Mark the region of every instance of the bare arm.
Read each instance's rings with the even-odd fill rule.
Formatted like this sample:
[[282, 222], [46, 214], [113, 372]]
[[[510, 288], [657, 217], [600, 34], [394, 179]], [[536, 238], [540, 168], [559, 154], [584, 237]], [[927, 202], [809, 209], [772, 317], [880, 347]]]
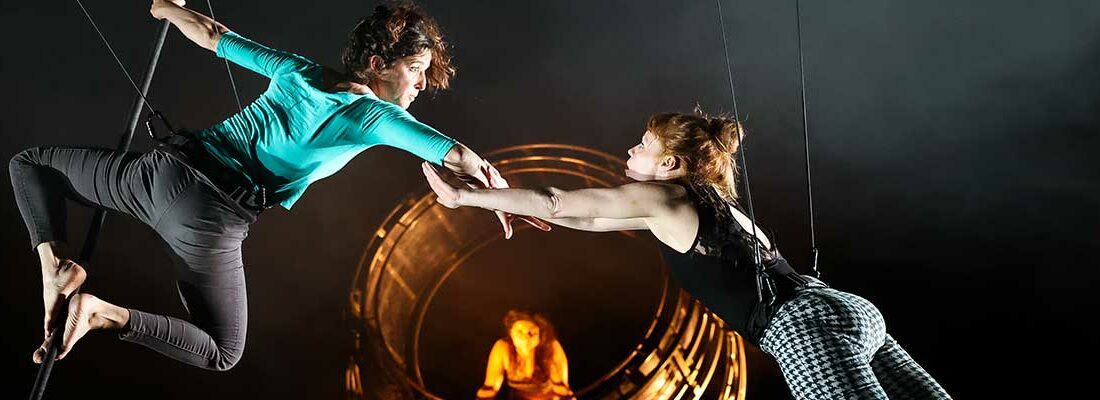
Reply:
[[477, 399], [490, 399], [495, 398], [502, 385], [505, 376], [505, 367], [504, 363], [508, 353], [507, 344], [499, 339], [494, 345], [489, 356], [484, 383], [477, 393]]
[[552, 360], [553, 362], [550, 377], [553, 393], [559, 396], [572, 396], [574, 392], [569, 388], [568, 379], [568, 362], [564, 351], [559, 342], [555, 341], [553, 345], [553, 353]]
[[151, 7], [150, 12], [155, 19], [162, 20], [166, 19], [178, 28], [186, 37], [200, 46], [211, 51], [216, 51], [216, 47], [221, 34], [230, 31], [225, 26], [206, 16], [183, 7], [184, 2], [180, 0], [173, 1], [163, 0], [154, 0]]
[[583, 218], [573, 217], [571, 218], [564, 218], [546, 219], [552, 224], [578, 230], [594, 232], [605, 232], [635, 230], [648, 230], [649, 228], [644, 218], [628, 218], [624, 219], [604, 218]]
[[554, 188], [533, 189], [472, 189], [455, 187], [442, 179], [431, 164], [425, 162], [422, 166], [426, 178], [441, 205], [451, 208], [471, 206], [542, 218], [571, 228], [594, 231], [604, 231], [634, 229], [648, 229], [662, 242], [681, 253], [689, 251], [697, 234], [698, 214], [684, 187], [675, 184], [659, 182], [638, 182], [611, 188], [592, 188], [567, 191]]
[[598, 218], [625, 219], [654, 217], [671, 208], [676, 200], [686, 195], [684, 189], [675, 185], [645, 182], [633, 183], [611, 188], [590, 188], [567, 191], [555, 188], [533, 189], [497, 189], [489, 190], [452, 187], [440, 178], [437, 172], [429, 164], [424, 163], [424, 172], [429, 184], [439, 197], [441, 202], [447, 207], [470, 206], [548, 219], [569, 218]]
[[460, 192], [458, 200], [459, 205], [504, 210], [519, 210], [541, 218], [587, 218], [624, 219], [651, 218], [662, 214], [672, 206], [674, 199], [684, 194], [682, 189], [666, 184], [643, 182], [638, 182], [610, 188], [587, 188], [567, 191], [551, 187], [538, 190], [524, 189], [484, 190], [468, 190]]

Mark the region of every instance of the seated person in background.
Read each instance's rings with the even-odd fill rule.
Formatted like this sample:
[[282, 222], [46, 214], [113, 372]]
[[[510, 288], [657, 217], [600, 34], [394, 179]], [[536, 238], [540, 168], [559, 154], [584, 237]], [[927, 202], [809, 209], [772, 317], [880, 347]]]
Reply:
[[568, 385], [568, 374], [567, 361], [563, 348], [557, 340], [552, 326], [543, 316], [514, 310], [509, 310], [503, 320], [507, 336], [496, 341], [490, 353], [484, 383], [477, 393], [477, 399], [492, 399], [496, 397], [506, 377], [511, 399], [522, 400], [551, 400], [572, 398], [573, 394]]

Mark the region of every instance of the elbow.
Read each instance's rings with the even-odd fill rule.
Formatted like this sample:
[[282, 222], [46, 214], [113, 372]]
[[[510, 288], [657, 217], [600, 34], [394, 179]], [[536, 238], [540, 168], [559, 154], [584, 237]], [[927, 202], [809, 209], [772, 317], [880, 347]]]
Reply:
[[545, 209], [547, 218], [552, 219], [570, 217], [562, 209], [561, 205], [562, 203], [561, 194], [564, 192], [559, 189], [551, 187], [546, 189], [542, 197], [542, 202]]

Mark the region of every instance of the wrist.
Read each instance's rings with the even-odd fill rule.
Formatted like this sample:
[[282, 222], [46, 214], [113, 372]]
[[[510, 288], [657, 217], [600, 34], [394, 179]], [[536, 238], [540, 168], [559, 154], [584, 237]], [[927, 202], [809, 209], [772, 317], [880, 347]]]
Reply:
[[474, 189], [468, 188], [460, 187], [456, 189], [455, 199], [455, 203], [459, 206], [465, 207], [472, 206], [476, 206], [476, 202]]
[[165, 2], [161, 1], [154, 1], [150, 11], [151, 15], [156, 19], [161, 20], [165, 19], [167, 17], [166, 8]]

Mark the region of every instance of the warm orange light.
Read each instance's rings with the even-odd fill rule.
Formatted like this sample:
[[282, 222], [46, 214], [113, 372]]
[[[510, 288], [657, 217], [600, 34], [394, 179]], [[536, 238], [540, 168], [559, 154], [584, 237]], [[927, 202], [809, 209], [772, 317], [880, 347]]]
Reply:
[[[426, 189], [405, 199], [387, 216], [364, 250], [351, 290], [348, 312], [356, 349], [346, 375], [349, 398], [375, 398], [385, 391], [385, 398], [442, 398], [424, 379], [421, 364], [427, 310], [451, 278], [463, 272], [478, 255], [503, 248], [499, 228], [488, 213], [474, 209], [449, 210], [437, 205]], [[744, 346], [741, 337], [724, 329], [724, 323], [668, 281], [651, 236], [624, 232], [621, 236], [599, 236], [627, 242], [630, 255], [651, 261], [655, 279], [650, 286], [652, 301], [637, 337], [626, 339], [621, 356], [601, 376], [576, 385], [577, 398], [698, 399], [708, 398], [743, 399], [746, 392]], [[609, 154], [572, 145], [536, 144], [506, 148], [485, 155], [514, 186], [610, 186], [626, 183], [624, 161]], [[583, 365], [587, 354], [570, 350], [570, 364]], [[470, 343], [483, 358], [488, 350], [483, 339]], [[569, 315], [555, 315], [555, 325], [573, 323]], [[449, 326], [448, 336], [463, 334], [465, 326]], [[518, 291], [522, 286], [491, 288], [495, 291]], [[638, 272], [615, 272], [618, 280]], [[537, 251], [564, 252], [568, 249], [553, 247]], [[469, 315], [486, 314], [486, 310], [465, 310]], [[547, 234], [557, 238], [566, 233], [558, 232]], [[620, 282], [609, 281], [602, 285], [616, 285]], [[597, 307], [587, 312], [605, 312]], [[472, 397], [475, 386], [464, 397]], [[516, 235], [537, 235], [526, 231]], [[521, 232], [529, 229], [516, 225]]]

